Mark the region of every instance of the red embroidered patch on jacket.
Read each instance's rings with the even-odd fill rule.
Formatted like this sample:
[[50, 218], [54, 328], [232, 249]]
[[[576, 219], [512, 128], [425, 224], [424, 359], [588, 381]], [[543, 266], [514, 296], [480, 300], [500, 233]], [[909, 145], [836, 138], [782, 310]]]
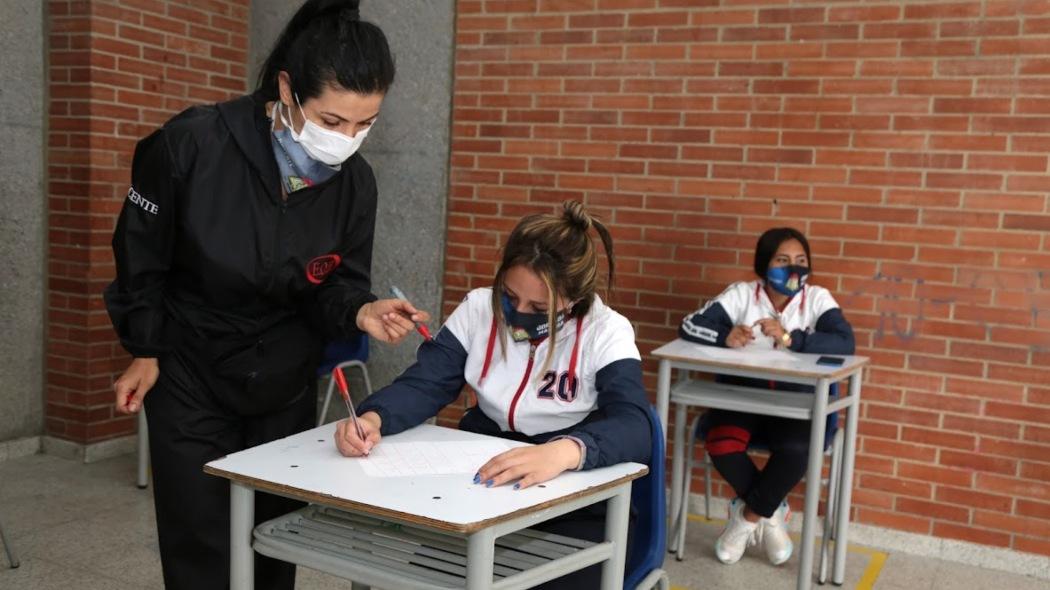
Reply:
[[306, 266], [306, 276], [309, 281], [314, 284], [320, 284], [332, 272], [337, 268], [341, 261], [341, 256], [337, 254], [327, 254], [312, 259]]

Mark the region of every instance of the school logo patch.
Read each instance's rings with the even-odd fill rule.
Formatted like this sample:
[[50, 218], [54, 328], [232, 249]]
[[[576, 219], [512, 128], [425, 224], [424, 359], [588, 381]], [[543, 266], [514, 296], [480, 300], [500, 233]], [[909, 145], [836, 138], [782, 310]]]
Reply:
[[333, 253], [320, 256], [313, 259], [306, 265], [306, 276], [309, 281], [314, 284], [320, 284], [332, 272], [337, 268], [341, 261], [341, 256]]

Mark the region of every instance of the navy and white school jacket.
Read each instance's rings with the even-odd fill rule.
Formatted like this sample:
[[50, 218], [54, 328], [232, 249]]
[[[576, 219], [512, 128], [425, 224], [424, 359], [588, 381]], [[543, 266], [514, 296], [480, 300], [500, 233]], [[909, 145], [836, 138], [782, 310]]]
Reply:
[[[802, 290], [791, 298], [783, 310], [778, 311], [768, 297], [762, 280], [734, 283], [696, 312], [685, 317], [679, 328], [680, 338], [699, 343], [724, 347], [727, 335], [737, 325], [753, 326], [758, 320], [769, 318], [778, 319], [783, 327], [790, 332], [792, 342], [790, 348], [793, 352], [848, 355], [854, 353], [855, 343], [852, 329], [835, 299], [827, 289], [814, 285], [805, 285]], [[758, 326], [753, 329], [755, 340], [746, 346], [772, 350], [777, 345], [772, 338], [764, 335]], [[775, 385], [777, 389], [802, 389], [798, 386], [783, 383]]]
[[460, 429], [540, 444], [558, 437], [573, 437], [586, 448], [580, 469], [589, 469], [627, 461], [648, 463], [651, 449], [648, 403], [642, 383], [640, 356], [629, 321], [596, 298], [586, 316], [567, 319], [559, 331], [550, 362], [551, 340], [515, 342], [508, 337], [503, 351], [493, 318], [490, 287], [472, 290], [452, 314], [432, 342], [424, 342], [417, 351], [417, 361], [390, 385], [370, 396], [358, 408], [359, 414], [375, 410], [382, 418], [382, 435], [394, 434], [420, 424], [457, 399], [464, 385], [470, 385], [476, 393], [478, 402], [461, 420]]

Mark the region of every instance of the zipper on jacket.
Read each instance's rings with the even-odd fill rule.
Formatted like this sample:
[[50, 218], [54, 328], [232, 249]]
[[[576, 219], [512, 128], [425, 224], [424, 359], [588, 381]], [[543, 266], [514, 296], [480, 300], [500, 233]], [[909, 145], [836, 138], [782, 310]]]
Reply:
[[518, 389], [513, 398], [508, 413], [508, 426], [511, 431], [515, 431], [514, 420], [514, 414], [519, 400], [528, 382], [533, 364], [537, 345], [534, 343], [530, 342], [530, 346], [528, 362], [521, 382]]

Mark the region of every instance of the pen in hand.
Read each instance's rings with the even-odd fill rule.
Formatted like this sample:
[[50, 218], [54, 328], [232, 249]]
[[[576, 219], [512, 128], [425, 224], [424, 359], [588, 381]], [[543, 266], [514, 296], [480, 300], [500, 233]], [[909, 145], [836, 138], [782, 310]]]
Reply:
[[[416, 329], [425, 340], [429, 341], [433, 339], [426, 325], [419, 322], [413, 321]], [[391, 292], [395, 298], [407, 301], [409, 300], [402, 291], [397, 286], [391, 286]]]
[[337, 367], [333, 369], [333, 379], [335, 380], [341, 395], [346, 405], [350, 418], [354, 425], [355, 431], [359, 439], [364, 443], [366, 438], [363, 430], [359, 422], [351, 400], [348, 385], [341, 369]]

